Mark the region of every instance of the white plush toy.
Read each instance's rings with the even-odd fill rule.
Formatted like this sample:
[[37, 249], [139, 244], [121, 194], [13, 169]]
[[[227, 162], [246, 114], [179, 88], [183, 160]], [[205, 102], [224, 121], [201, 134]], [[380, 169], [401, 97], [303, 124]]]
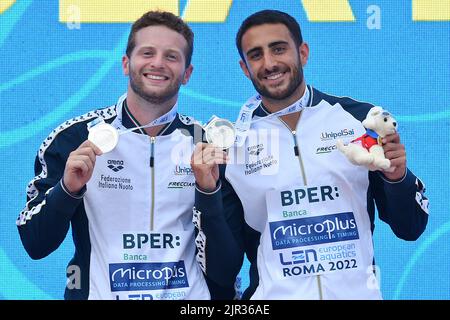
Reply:
[[365, 120], [362, 123], [366, 130], [366, 134], [352, 141], [347, 146], [340, 140], [337, 141], [337, 147], [348, 159], [352, 163], [356, 165], [365, 165], [370, 171], [383, 170], [387, 172], [391, 172], [395, 170], [395, 167], [391, 167], [390, 160], [386, 159], [384, 153], [381, 143], [381, 139], [387, 135], [395, 133], [397, 130], [397, 123], [390, 113], [380, 107], [374, 107], [369, 110]]

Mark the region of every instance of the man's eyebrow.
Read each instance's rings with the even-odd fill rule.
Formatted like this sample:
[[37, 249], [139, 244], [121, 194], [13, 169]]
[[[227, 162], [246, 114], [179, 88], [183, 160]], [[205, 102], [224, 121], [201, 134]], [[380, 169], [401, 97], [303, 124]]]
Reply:
[[285, 41], [279, 40], [281, 41], [277, 41], [270, 43], [269, 46], [268, 44], [269, 48], [271, 48], [278, 45], [289, 44], [287, 43], [289, 42]]
[[139, 51], [143, 50], [154, 49], [154, 47], [152, 46], [146, 45], [148, 46], [144, 46], [137, 48]]
[[[280, 45], [288, 44], [288, 42], [287, 41], [279, 40], [281, 41], [276, 41], [269, 44], [268, 47], [271, 48]], [[256, 47], [255, 47], [247, 51], [246, 54], [247, 56], [257, 51], [262, 50], [262, 47], [260, 46]]]
[[[144, 45], [146, 46], [139, 47], [137, 50], [141, 51], [142, 50], [156, 49], [156, 47], [151, 45]], [[167, 52], [171, 52], [182, 53], [182, 50], [177, 48], [167, 48], [163, 50]]]

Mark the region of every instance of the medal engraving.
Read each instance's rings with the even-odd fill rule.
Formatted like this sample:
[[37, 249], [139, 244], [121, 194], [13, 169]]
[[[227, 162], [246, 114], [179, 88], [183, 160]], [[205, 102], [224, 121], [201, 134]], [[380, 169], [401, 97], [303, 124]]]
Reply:
[[94, 143], [98, 147], [99, 147], [102, 152], [105, 153], [112, 151], [116, 146], [118, 142], [119, 136], [118, 132], [112, 125], [105, 123], [99, 123], [89, 129], [88, 140]]
[[207, 142], [212, 144], [219, 148], [226, 149], [230, 148], [234, 144], [236, 136], [235, 131], [233, 124], [229, 121], [225, 119], [221, 119], [217, 117], [213, 117], [205, 127], [206, 138]]

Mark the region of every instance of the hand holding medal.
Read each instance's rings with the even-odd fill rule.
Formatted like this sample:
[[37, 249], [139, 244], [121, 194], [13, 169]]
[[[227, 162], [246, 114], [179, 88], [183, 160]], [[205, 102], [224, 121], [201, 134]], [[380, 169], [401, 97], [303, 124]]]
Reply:
[[219, 176], [219, 169], [218, 165], [227, 163], [228, 159], [227, 150], [234, 145], [236, 137], [234, 126], [230, 121], [213, 116], [203, 127], [205, 131], [205, 136], [207, 143], [198, 143], [196, 146], [191, 158], [191, 167], [194, 173], [197, 186], [203, 191], [210, 192], [216, 189]]

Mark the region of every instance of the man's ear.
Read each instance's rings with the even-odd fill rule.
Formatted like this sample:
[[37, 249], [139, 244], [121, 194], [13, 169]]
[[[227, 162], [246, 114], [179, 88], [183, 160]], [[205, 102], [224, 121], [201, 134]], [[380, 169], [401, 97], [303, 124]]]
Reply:
[[307, 43], [305, 42], [303, 42], [299, 47], [299, 56], [302, 66], [304, 67], [307, 63], [309, 55], [309, 47]]
[[127, 76], [129, 75], [129, 59], [127, 55], [124, 55], [122, 58], [122, 66], [124, 74]]
[[183, 85], [187, 84], [190, 78], [193, 71], [193, 66], [191, 63], [186, 69], [184, 74], [182, 83]]
[[242, 60], [240, 60], [239, 63], [242, 70], [248, 79], [249, 78], [250, 78], [249, 70], [248, 69], [246, 63]]

